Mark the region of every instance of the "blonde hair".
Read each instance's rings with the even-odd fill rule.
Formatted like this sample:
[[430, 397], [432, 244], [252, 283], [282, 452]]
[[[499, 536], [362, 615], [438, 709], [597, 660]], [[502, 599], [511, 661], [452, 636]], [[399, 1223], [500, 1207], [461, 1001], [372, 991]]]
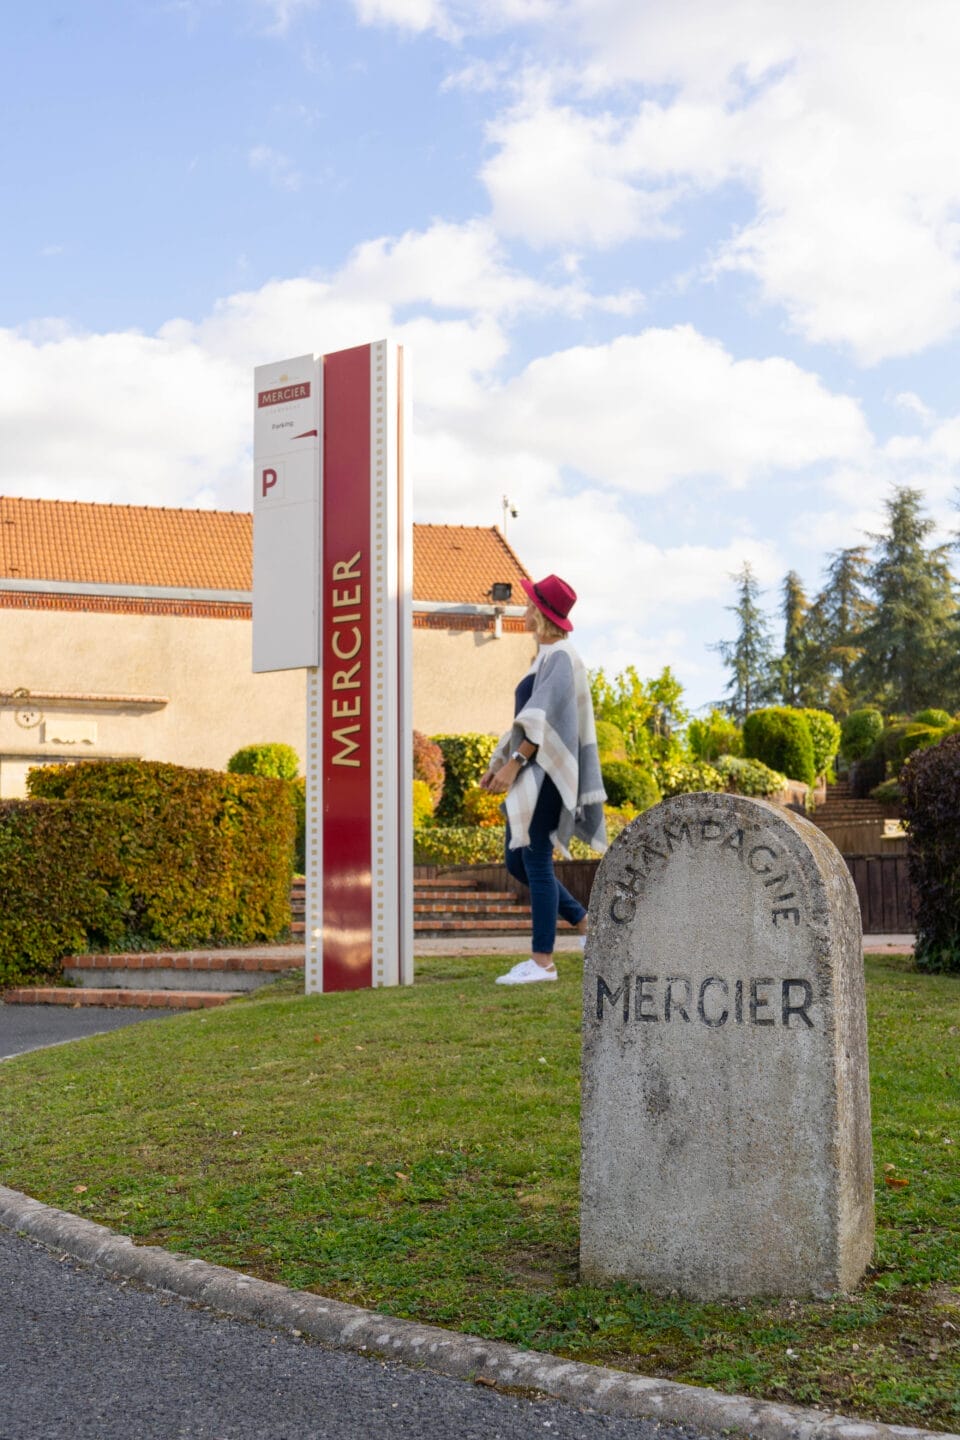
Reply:
[[534, 607], [533, 617], [534, 623], [534, 632], [539, 640], [565, 639], [568, 632], [548, 618], [535, 604]]

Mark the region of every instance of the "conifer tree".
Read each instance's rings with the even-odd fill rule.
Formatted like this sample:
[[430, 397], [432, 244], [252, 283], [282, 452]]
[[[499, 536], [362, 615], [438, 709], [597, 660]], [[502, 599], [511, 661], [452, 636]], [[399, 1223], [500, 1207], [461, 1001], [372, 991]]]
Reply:
[[784, 622], [783, 653], [779, 663], [780, 697], [784, 705], [799, 707], [813, 702], [804, 694], [809, 640], [806, 623], [810, 607], [799, 574], [791, 569], [783, 581], [781, 615]]
[[774, 701], [777, 695], [777, 668], [769, 623], [759, 604], [760, 591], [749, 562], [745, 562], [741, 570], [731, 577], [737, 585], [737, 605], [725, 607], [738, 617], [739, 631], [736, 641], [718, 641], [712, 648], [718, 651], [731, 675], [721, 707], [740, 724], [754, 710]]
[[863, 631], [873, 613], [874, 607], [867, 593], [869, 562], [866, 546], [856, 546], [838, 550], [829, 556], [825, 583], [810, 609], [808, 620], [809, 681], [819, 695], [819, 704], [842, 718], [859, 704], [857, 668], [863, 649]]
[[951, 660], [948, 641], [950, 622], [956, 607], [946, 545], [927, 547], [927, 542], [935, 522], [923, 514], [921, 491], [905, 486], [896, 488], [885, 504], [889, 529], [871, 537], [878, 547], [868, 578], [877, 606], [863, 633], [863, 653], [857, 669], [866, 695], [888, 713], [910, 714], [929, 705], [942, 704]]

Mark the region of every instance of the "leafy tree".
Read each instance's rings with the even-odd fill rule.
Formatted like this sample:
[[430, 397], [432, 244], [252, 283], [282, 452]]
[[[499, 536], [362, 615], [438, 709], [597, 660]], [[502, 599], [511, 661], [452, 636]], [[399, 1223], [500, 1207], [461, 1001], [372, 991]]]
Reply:
[[689, 717], [682, 703], [683, 688], [667, 666], [656, 679], [641, 680], [634, 666], [629, 666], [610, 681], [601, 668], [589, 674], [596, 720], [616, 726], [624, 737], [628, 759], [636, 765], [647, 766], [654, 762], [668, 759], [680, 753], [681, 747], [678, 733]]
[[725, 607], [738, 617], [739, 631], [736, 641], [718, 641], [712, 648], [718, 651], [731, 674], [722, 708], [741, 724], [753, 710], [777, 698], [777, 669], [768, 620], [759, 606], [760, 591], [749, 562], [745, 562], [741, 570], [732, 576], [738, 588], [737, 605]]
[[947, 674], [953, 659], [947, 639], [955, 607], [952, 579], [947, 561], [948, 546], [928, 547], [927, 542], [935, 523], [923, 514], [920, 491], [898, 486], [886, 504], [888, 531], [874, 537], [878, 552], [868, 574], [877, 607], [862, 633], [863, 652], [857, 669], [869, 697], [888, 713], [910, 713], [942, 700]]
[[739, 728], [729, 716], [714, 708], [706, 718], [690, 720], [687, 729], [687, 742], [693, 759], [714, 763], [720, 756], [740, 756], [742, 752], [742, 736]]

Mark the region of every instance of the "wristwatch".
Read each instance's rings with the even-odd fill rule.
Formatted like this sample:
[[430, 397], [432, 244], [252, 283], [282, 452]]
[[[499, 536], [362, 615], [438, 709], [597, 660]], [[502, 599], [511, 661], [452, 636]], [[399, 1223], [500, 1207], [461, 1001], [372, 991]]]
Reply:
[[529, 758], [518, 749], [511, 753], [510, 759], [516, 761], [521, 767], [525, 767], [529, 762]]

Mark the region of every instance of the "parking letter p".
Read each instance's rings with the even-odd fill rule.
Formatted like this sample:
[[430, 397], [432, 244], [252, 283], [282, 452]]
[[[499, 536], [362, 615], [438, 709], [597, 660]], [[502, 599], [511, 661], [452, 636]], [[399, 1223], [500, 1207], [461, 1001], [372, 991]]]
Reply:
[[261, 473], [262, 487], [262, 497], [266, 497], [268, 493], [277, 483], [278, 476], [276, 470], [271, 468], [264, 468]]

